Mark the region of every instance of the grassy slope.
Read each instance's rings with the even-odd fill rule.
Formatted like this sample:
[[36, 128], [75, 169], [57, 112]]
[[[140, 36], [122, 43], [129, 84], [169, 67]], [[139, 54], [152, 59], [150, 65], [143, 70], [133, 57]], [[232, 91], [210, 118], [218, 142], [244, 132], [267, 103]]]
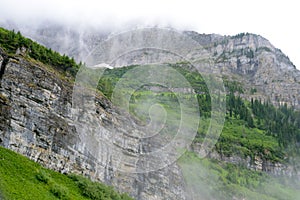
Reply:
[[223, 130], [216, 147], [218, 151], [224, 155], [230, 156], [232, 154], [245, 156], [249, 156], [253, 158], [254, 155], [262, 155], [268, 160], [275, 162], [283, 162], [283, 150], [279, 148], [278, 142], [275, 137], [268, 135], [264, 131], [257, 128], [250, 128], [245, 126], [243, 120], [233, 119], [226, 119]]
[[100, 183], [94, 183], [82, 177], [73, 175], [66, 175], [46, 169], [25, 157], [4, 148], [0, 146], [0, 194], [6, 198], [4, 199], [37, 200], [43, 199], [44, 200], [67, 199], [73, 200], [96, 199], [108, 199], [121, 200], [132, 199], [124, 194], [119, 194], [112, 189], [112, 187], [106, 186]]

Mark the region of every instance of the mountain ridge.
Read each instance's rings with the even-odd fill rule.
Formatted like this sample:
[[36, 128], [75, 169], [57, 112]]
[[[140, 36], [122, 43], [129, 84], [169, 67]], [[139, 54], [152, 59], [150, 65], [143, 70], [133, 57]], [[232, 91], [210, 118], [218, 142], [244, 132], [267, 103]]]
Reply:
[[[52, 72], [48, 66], [30, 59], [23, 54], [12, 56], [5, 65], [5, 69], [1, 81], [1, 134], [0, 141], [1, 145], [23, 154], [48, 167], [63, 173], [73, 171], [115, 186], [121, 191], [129, 192], [134, 197], [138, 199], [158, 199], [157, 194], [161, 194], [165, 197], [171, 199], [183, 199], [187, 198], [182, 174], [176, 162], [168, 168], [153, 173], [128, 175], [114, 171], [114, 164], [111, 157], [112, 152], [101, 149], [103, 156], [100, 163], [94, 159], [93, 154], [85, 149], [86, 144], [75, 142], [81, 139], [70, 117], [71, 103], [71, 85], [68, 79], [63, 79], [57, 74]], [[111, 130], [111, 123], [118, 128], [119, 138], [112, 137], [108, 139], [115, 139], [114, 143], [125, 150], [124, 156], [133, 156], [141, 150], [135, 137], [130, 137], [131, 129], [123, 128], [122, 123], [128, 123], [133, 129], [138, 126], [134, 121], [130, 121], [128, 116], [118, 115], [119, 111], [114, 108], [110, 101], [100, 93], [96, 96], [96, 111], [88, 116], [97, 118], [101, 123], [103, 137], [108, 137], [106, 130]], [[215, 58], [224, 58], [221, 63], [215, 62], [218, 68], [229, 69], [228, 74], [235, 72], [236, 74], [233, 80], [245, 80], [239, 77], [250, 76], [249, 81], [251, 86], [251, 76], [256, 77], [255, 63], [266, 68], [271, 66], [280, 67], [282, 62], [271, 53], [264, 49], [251, 53], [248, 49], [237, 51], [233, 48], [224, 53], [224, 57], [220, 57], [223, 52], [221, 47], [220, 55], [216, 53]], [[283, 172], [285, 166], [279, 166], [272, 162], [268, 163], [257, 155], [251, 162], [261, 170], [270, 167]], [[246, 92], [235, 90], [237, 98], [245, 93], [245, 98], [251, 97], [248, 93], [251, 88], [246, 88]], [[5, 51], [1, 51], [1, 62], [6, 55]], [[229, 156], [229, 162], [235, 162], [240, 158], [234, 157], [232, 161]], [[230, 45], [230, 41], [220, 45], [220, 47]], [[122, 139], [126, 139], [129, 143], [122, 143]], [[238, 68], [238, 58], [242, 64]], [[211, 52], [218, 47], [213, 45]], [[263, 60], [266, 54], [268, 63]], [[229, 123], [242, 123], [234, 120]], [[293, 72], [293, 67], [288, 65], [289, 69]], [[251, 57], [260, 56], [261, 60]], [[264, 153], [268, 156], [268, 151], [262, 151]], [[145, 146], [145, 150], [152, 147]], [[199, 147], [195, 146], [195, 153]], [[290, 84], [294, 84], [292, 79]], [[259, 144], [257, 148], [262, 148]], [[243, 127], [239, 125], [242, 131]]]
[[[215, 34], [202, 34], [192, 31], [182, 31], [187, 35], [200, 44], [209, 54], [211, 60], [222, 75], [228, 77], [233, 80], [243, 83], [247, 91], [242, 96], [246, 99], [250, 100], [251, 98], [260, 99], [265, 102], [268, 101], [277, 106], [285, 104], [300, 110], [300, 97], [295, 94], [300, 94], [300, 72], [284, 53], [275, 47], [265, 38], [259, 35], [248, 33], [242, 33], [232, 36], [223, 36]], [[38, 26], [36, 29], [20, 28], [16, 25], [6, 25], [10, 28], [17, 30], [21, 30], [24, 35], [28, 36], [54, 50], [74, 58], [78, 61], [84, 61], [92, 50], [108, 37], [109, 32], [101, 32], [94, 28], [86, 28], [82, 30], [80, 28], [70, 27], [66, 28], [61, 25], [51, 23], [46, 26]], [[250, 92], [255, 90], [258, 90], [254, 95]]]

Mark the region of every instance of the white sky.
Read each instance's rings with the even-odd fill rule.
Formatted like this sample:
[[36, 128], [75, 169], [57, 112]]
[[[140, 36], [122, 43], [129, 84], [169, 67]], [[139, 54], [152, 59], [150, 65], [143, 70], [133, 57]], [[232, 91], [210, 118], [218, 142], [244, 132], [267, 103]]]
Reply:
[[266, 38], [276, 47], [282, 50], [285, 54], [289, 56], [292, 62], [300, 69], [300, 32], [299, 25], [300, 13], [298, 4], [296, 0], [275, 1], [263, 0], [190, 0], [103, 0], [49, 0], [45, 1], [39, 0], [0, 0], [0, 20], [8, 19], [21, 21], [23, 23], [29, 23], [37, 19], [48, 19], [50, 18], [64, 22], [78, 23], [85, 23], [102, 26], [121, 27], [129, 23], [144, 25], [152, 25], [156, 24], [165, 25], [171, 25], [176, 28], [194, 30], [201, 33], [215, 33], [223, 35], [234, 35], [241, 32], [247, 32], [259, 34]]

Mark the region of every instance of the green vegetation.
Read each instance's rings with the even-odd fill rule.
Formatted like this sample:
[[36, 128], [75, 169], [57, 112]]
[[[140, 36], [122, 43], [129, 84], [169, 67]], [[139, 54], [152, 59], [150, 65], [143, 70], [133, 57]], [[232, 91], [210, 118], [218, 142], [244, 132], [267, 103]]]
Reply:
[[277, 161], [283, 162], [284, 155], [283, 150], [279, 147], [278, 142], [274, 137], [268, 135], [263, 131], [259, 129], [255, 128], [251, 128], [246, 126], [244, 121], [235, 119], [227, 119], [224, 126], [222, 133], [216, 146], [216, 150], [223, 155], [227, 156], [236, 155], [242, 157], [240, 158], [245, 158], [249, 156], [253, 160], [254, 156], [257, 155], [261, 156], [261, 157], [273, 162], [279, 162]]
[[70, 73], [71, 75], [75, 76], [82, 63], [77, 64], [74, 59], [69, 57], [65, 55], [62, 56], [58, 53], [35, 42], [30, 39], [23, 37], [20, 32], [15, 33], [15, 32], [4, 29], [0, 27], [0, 47], [4, 49], [7, 53], [11, 54], [15, 54], [17, 50], [22, 48], [22, 47], [26, 48], [26, 53], [25, 53], [28, 58], [32, 58], [41, 62], [45, 64], [50, 65], [54, 67], [59, 70]]
[[256, 88], [251, 88], [250, 93], [251, 94], [253, 95], [254, 94], [258, 91], [257, 90]]
[[268, 102], [262, 103], [258, 100], [251, 100], [251, 104], [250, 107], [252, 111], [255, 116], [257, 121], [256, 126], [261, 129], [266, 131], [266, 134], [274, 136], [278, 141], [280, 146], [286, 148], [291, 148], [297, 153], [299, 153], [298, 146], [300, 139], [300, 111], [295, 111], [291, 108], [289, 108], [285, 105], [278, 108], [276, 108]]
[[115, 192], [112, 187], [102, 185], [96, 182], [92, 182], [85, 178], [81, 176], [75, 175], [70, 175], [69, 177], [74, 181], [75, 181], [80, 190], [81, 194], [86, 197], [90, 199], [97, 200], [109, 199], [114, 200], [128, 200], [132, 199], [127, 194], [123, 194], [121, 195]]
[[[267, 102], [262, 102], [258, 100], [247, 101], [243, 99], [238, 95], [244, 93], [243, 85], [238, 82], [225, 79], [224, 84], [227, 90], [226, 103], [226, 117], [223, 130], [215, 146], [215, 150], [222, 156], [236, 156], [245, 160], [250, 158], [253, 163], [257, 157], [272, 163], [278, 162], [283, 163], [290, 162], [289, 157], [299, 155], [297, 147], [300, 141], [300, 113], [284, 106], [277, 108]], [[300, 195], [299, 191], [300, 185], [296, 180], [284, 178], [275, 178], [268, 175], [267, 173], [254, 171], [249, 169], [241, 163], [237, 165], [208, 159], [201, 159], [193, 153], [187, 153], [178, 162], [183, 170], [188, 186], [201, 194], [201, 197], [207, 197], [207, 199], [228, 199], [239, 198], [263, 200], [280, 200], [299, 199]], [[196, 143], [201, 143], [205, 138], [210, 122], [211, 99], [204, 81], [200, 75], [187, 69], [187, 67], [175, 65], [170, 65], [184, 76], [190, 83], [196, 93], [202, 118], [198, 129], [198, 133], [194, 141]], [[178, 93], [170, 92], [166, 91], [158, 93], [150, 90], [146, 87], [142, 87], [134, 92], [129, 103], [131, 113], [139, 119], [145, 121], [144, 116], [148, 117], [146, 112], [140, 115], [134, 112], [135, 108], [140, 104], [150, 99], [156, 98], [168, 113], [168, 118], [175, 118], [181, 116], [172, 109], [179, 107], [177, 98]], [[99, 82], [99, 89], [107, 95], [113, 93], [115, 85], [119, 82], [127, 70], [131, 70], [136, 66], [131, 66], [119, 69], [107, 70], [102, 78]], [[134, 81], [134, 77], [128, 80]]]
[[300, 185], [299, 181], [291, 179], [279, 177], [277, 178], [272, 177], [262, 172], [250, 170], [242, 166], [222, 162], [205, 158], [201, 159], [194, 153], [188, 152], [183, 156], [182, 156], [178, 162], [183, 171], [184, 177], [187, 183], [187, 187], [192, 191], [188, 192], [193, 195], [194, 199], [220, 199], [224, 200], [239, 199], [264, 200], [300, 200]]
[[[198, 72], [192, 72], [186, 68], [182, 67], [183, 63], [177, 63], [179, 64], [166, 66], [174, 69], [182, 75], [187, 79], [190, 85], [194, 90], [195, 93], [192, 97], [191, 94], [179, 94], [185, 96], [184, 98], [194, 98], [196, 97], [199, 103], [199, 111], [202, 117], [203, 116], [209, 117], [211, 108], [211, 98], [208, 92], [208, 89], [203, 78], [199, 74]], [[138, 66], [129, 66], [125, 67], [112, 69], [106, 69], [101, 78], [98, 85], [98, 89], [106, 96], [110, 99], [112, 98], [112, 94], [114, 90], [117, 83], [120, 84], [120, 81], [124, 74], [129, 71], [133, 69]], [[176, 96], [178, 93], [176, 94], [170, 91], [158, 92], [155, 94], [145, 88], [141, 88], [134, 92], [131, 97], [132, 106], [134, 107], [137, 99], [141, 98], [145, 99], [156, 96], [156, 98], [160, 98], [162, 102], [169, 102], [167, 103], [173, 102], [178, 105], [178, 100]], [[134, 86], [140, 84], [135, 82], [135, 80], [134, 73], [130, 75], [133, 77], [126, 77], [126, 79], [130, 79], [130, 85]], [[178, 85], [177, 80], [172, 80], [175, 82], [171, 85]], [[170, 107], [170, 105], [169, 105], [165, 107]], [[159, 97], [157, 95], [159, 92]], [[178, 108], [177, 106], [173, 108]], [[147, 95], [148, 97], [144, 96]]]
[[0, 146], [0, 195], [1, 199], [40, 200], [40, 199], [47, 200], [63, 199], [64, 200], [86, 200], [90, 199], [97, 200], [128, 200], [133, 199], [125, 194], [120, 194], [113, 190], [113, 188], [100, 183], [93, 182], [86, 178], [72, 174], [68, 175], [61, 174], [44, 168], [40, 165], [32, 161], [25, 157], [4, 148]]
[[[298, 154], [298, 145], [300, 142], [300, 112], [294, 110], [285, 106], [277, 108], [267, 102], [262, 102], [258, 100], [253, 100], [250, 102], [244, 100], [238, 95], [244, 92], [243, 85], [236, 81], [230, 81], [224, 78], [224, 84], [227, 89], [226, 108], [227, 106], [226, 120], [224, 128], [216, 148], [220, 153], [228, 155], [234, 154], [238, 152], [244, 156], [260, 155], [272, 161], [283, 161], [283, 157], [287, 154]], [[201, 142], [208, 127], [209, 120], [204, 120], [210, 118], [211, 104], [211, 96], [209, 93], [203, 77], [196, 72], [189, 69], [188, 63], [180, 63], [172, 65], [168, 65], [183, 75], [193, 88], [199, 105], [199, 111], [203, 121], [201, 122], [196, 139], [196, 141]], [[153, 92], [145, 87], [137, 89], [132, 95], [129, 104], [133, 115], [144, 121], [146, 120], [143, 116], [147, 117], [147, 113], [143, 113], [139, 115], [134, 111], [138, 104], [144, 101], [155, 98], [163, 106], [169, 111], [178, 107], [178, 99], [175, 97], [180, 94], [169, 91]], [[99, 82], [98, 88], [110, 99], [115, 87], [115, 86], [127, 72], [135, 68], [137, 66], [131, 66], [115, 69], [107, 69]], [[135, 77], [126, 77], [130, 82], [134, 86]], [[190, 94], [181, 94], [187, 98], [192, 98]], [[167, 116], [172, 116], [175, 110]], [[253, 88], [251, 90], [256, 91]]]
[[[224, 84], [227, 90], [226, 103], [226, 119], [223, 130], [214, 149], [223, 156], [238, 156], [243, 159], [258, 156], [271, 162], [290, 162], [289, 157], [299, 155], [300, 133], [300, 112], [289, 108], [285, 105], [277, 108], [269, 103], [254, 99], [249, 102], [242, 99], [239, 95], [244, 93], [244, 87], [238, 82], [225, 79]], [[111, 187], [96, 183], [77, 175], [64, 175], [43, 168], [39, 165], [15, 153], [0, 147], [0, 198], [13, 199], [116, 199], [130, 199], [127, 195], [116, 193]], [[273, 200], [277, 199], [281, 200], [298, 199], [300, 186], [295, 180], [276, 179], [269, 176], [265, 173], [252, 171], [241, 165], [235, 165], [214, 160], [201, 159], [193, 153], [188, 152], [178, 161], [184, 173], [187, 183], [193, 188], [203, 186], [200, 191], [204, 196], [220, 199], [233, 199], [233, 197], [253, 199]], [[179, 104], [177, 96], [179, 95], [187, 100], [195, 97], [198, 101], [199, 110], [201, 121], [194, 143], [201, 143], [205, 137], [209, 126], [211, 114], [211, 102], [217, 97], [209, 94], [208, 89], [203, 77], [191, 69], [188, 63], [181, 62], [167, 66], [181, 74], [189, 83], [194, 90], [194, 94], [168, 91], [152, 91], [148, 88], [158, 86], [158, 84], [151, 84], [140, 87], [130, 96], [129, 107], [131, 114], [144, 123], [150, 120], [148, 113], [153, 102], [158, 103], [168, 112], [166, 133], [177, 129], [182, 115], [178, 110]], [[63, 56], [28, 39], [17, 33], [0, 28], [0, 47], [10, 54], [14, 54], [18, 48], [26, 47], [25, 58], [34, 59], [61, 71], [75, 75], [81, 64], [76, 64], [74, 59]], [[111, 100], [117, 84], [126, 84], [121, 81], [126, 73], [138, 66], [128, 66], [123, 68], [111, 69], [106, 69], [98, 85], [98, 89]], [[233, 52], [223, 52], [218, 59], [223, 60], [227, 59], [228, 54], [245, 55], [250, 59], [255, 55], [251, 48]], [[130, 85], [134, 86], [139, 84], [133, 74], [128, 79]], [[124, 87], [124, 94], [129, 93], [132, 88]], [[238, 38], [245, 37], [245, 33], [233, 37]], [[6, 97], [0, 95], [0, 100], [5, 102]], [[251, 88], [252, 95], [257, 92], [255, 88]], [[125, 99], [117, 99], [120, 104]], [[257, 49], [257, 51], [269, 49]], [[193, 118], [189, 122], [194, 123]], [[173, 80], [175, 85], [177, 80]]]
[[[247, 57], [248, 58], [253, 59], [255, 54], [258, 50], [256, 48], [255, 53], [251, 48], [247, 47], [246, 48], [236, 49], [235, 49], [231, 51], [226, 51], [224, 50], [216, 59], [217, 62], [223, 62], [228, 60], [228, 58], [233, 57], [237, 57], [238, 59], [237, 61], [239, 66], [240, 59], [239, 61], [239, 57], [243, 56], [243, 55]], [[217, 55], [216, 53], [215, 56]]]
[[248, 36], [251, 35], [251, 34], [247, 32], [248, 33], [240, 33], [236, 35], [232, 36], [230, 37], [234, 39], [243, 38], [244, 36]]
[[257, 52], [262, 52], [266, 51], [267, 52], [272, 52], [272, 50], [270, 48], [266, 47], [260, 47], [255, 50]]

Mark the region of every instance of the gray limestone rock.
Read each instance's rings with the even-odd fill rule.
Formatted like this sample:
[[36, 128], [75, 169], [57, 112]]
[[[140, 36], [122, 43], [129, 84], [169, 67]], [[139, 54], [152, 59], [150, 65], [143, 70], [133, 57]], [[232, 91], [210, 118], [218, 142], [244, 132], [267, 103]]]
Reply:
[[[96, 120], [100, 131], [94, 132], [93, 121], [85, 121], [89, 126], [85, 126], [84, 132], [75, 123], [72, 114], [72, 85], [40, 65], [29, 62], [21, 56], [11, 57], [6, 64], [0, 87], [0, 145], [24, 155], [48, 168], [64, 173], [77, 173], [113, 186], [122, 192], [126, 192], [137, 199], [185, 199], [184, 181], [179, 167], [175, 164], [155, 172], [139, 173], [127, 173], [125, 164], [122, 171], [118, 171], [118, 159], [124, 162], [130, 159], [138, 160], [140, 145], [134, 134], [137, 124], [127, 115], [121, 115], [104, 96], [97, 94], [95, 100], [96, 108], [94, 112], [83, 115], [77, 115], [86, 119], [90, 118]], [[138, 166], [127, 166], [129, 170]]]

